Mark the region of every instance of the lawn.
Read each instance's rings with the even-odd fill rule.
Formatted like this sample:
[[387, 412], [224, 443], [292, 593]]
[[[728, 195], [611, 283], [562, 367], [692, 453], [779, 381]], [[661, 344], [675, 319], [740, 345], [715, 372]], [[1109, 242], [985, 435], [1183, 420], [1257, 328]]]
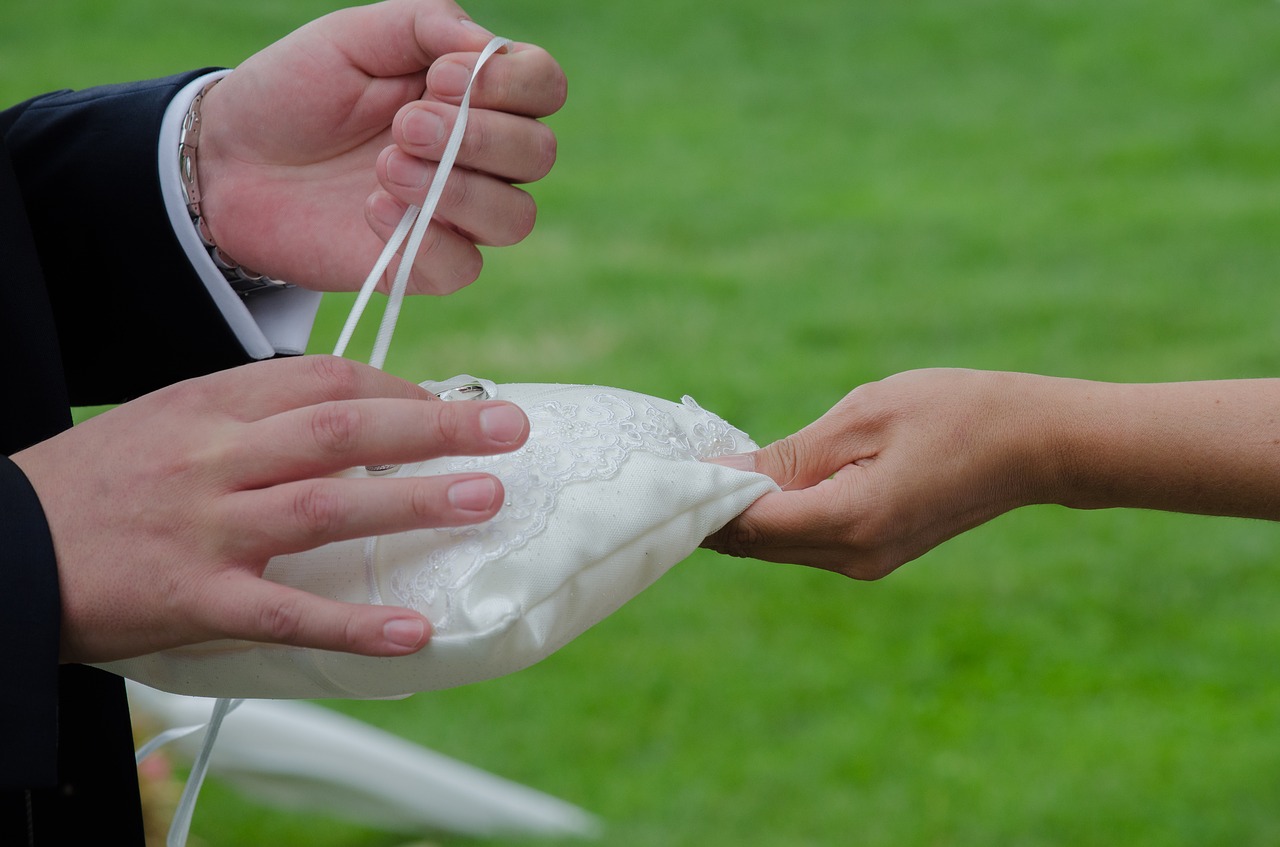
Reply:
[[[476, 0], [466, 8], [495, 31], [551, 49], [570, 76], [570, 104], [550, 121], [560, 138], [560, 162], [536, 193], [540, 224], [525, 244], [488, 253], [482, 280], [454, 297], [413, 302], [403, 315], [388, 369], [418, 379], [468, 372], [501, 381], [601, 382], [674, 398], [686, 392], [765, 442], [810, 422], [855, 385], [910, 368], [945, 364], [1125, 381], [1280, 376], [1280, 4], [1266, 0], [969, 0], [688, 3]], [[342, 702], [332, 706], [448, 754], [580, 804], [607, 820], [610, 847], [697, 845], [1276, 845], [1280, 833], [1280, 527], [1265, 523], [1129, 511], [1077, 512], [1043, 506], [1010, 514], [943, 546], [877, 584], [699, 552], [626, 607], [541, 665], [498, 681], [391, 702]], [[301, 0], [5, 1], [0, 11], [0, 101], [50, 89], [235, 62], [332, 5]], [[202, 799], [193, 830], [207, 846], [391, 847], [404, 838], [268, 810], [214, 783]], [[330, 350], [351, 298], [330, 297], [314, 335], [315, 351]]]

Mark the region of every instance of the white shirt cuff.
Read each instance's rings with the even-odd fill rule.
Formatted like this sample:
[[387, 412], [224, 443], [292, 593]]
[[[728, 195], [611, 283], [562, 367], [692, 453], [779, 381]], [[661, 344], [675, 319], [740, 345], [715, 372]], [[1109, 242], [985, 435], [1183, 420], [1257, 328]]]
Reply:
[[161, 186], [169, 218], [179, 242], [229, 326], [248, 355], [254, 359], [266, 359], [278, 354], [301, 354], [305, 352], [322, 294], [300, 287], [260, 292], [246, 299], [236, 293], [213, 261], [195, 229], [183, 198], [178, 152], [181, 127], [191, 103], [205, 85], [226, 75], [230, 71], [218, 71], [196, 79], [182, 89], [168, 106], [161, 126], [158, 161]]

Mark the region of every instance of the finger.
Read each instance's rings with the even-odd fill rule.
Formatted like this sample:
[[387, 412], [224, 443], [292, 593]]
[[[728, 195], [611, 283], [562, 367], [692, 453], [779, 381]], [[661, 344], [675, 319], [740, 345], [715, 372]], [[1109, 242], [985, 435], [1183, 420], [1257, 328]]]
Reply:
[[832, 493], [821, 486], [801, 491], [775, 492], [763, 495], [737, 518], [706, 539], [702, 546], [733, 556], [830, 568], [842, 561], [843, 555], [838, 549], [849, 517], [833, 505]]
[[500, 510], [505, 490], [495, 477], [479, 474], [376, 479], [315, 479], [233, 494], [221, 517], [246, 529], [229, 545], [232, 555], [255, 560], [270, 556], [303, 551], [337, 541], [420, 529], [469, 525], [490, 519]]
[[352, 62], [373, 77], [391, 77], [416, 73], [428, 68], [437, 57], [459, 51], [480, 51], [494, 36], [472, 20], [462, 9], [450, 0], [434, 0], [430, 2], [381, 3], [340, 10], [320, 19], [315, 25], [330, 34], [331, 39], [344, 44]]
[[769, 476], [786, 491], [805, 489], [828, 477], [846, 463], [839, 455], [827, 449], [825, 445], [809, 433], [803, 431], [775, 442], [753, 453], [724, 458], [720, 463], [731, 463], [736, 466]]
[[934, 532], [927, 521], [922, 524], [914, 510], [894, 507], [895, 496], [884, 488], [885, 479], [874, 465], [847, 465], [833, 476], [805, 489], [765, 494], [734, 520], [704, 541], [703, 546], [730, 555], [818, 567], [861, 580], [878, 580], [960, 531]]
[[447, 455], [489, 455], [516, 450], [528, 436], [528, 420], [518, 406], [503, 402], [444, 403], [378, 399], [329, 402], [292, 410], [250, 424], [236, 435], [236, 444], [225, 451], [222, 460], [227, 473], [239, 481], [241, 488], [260, 488], [280, 483], [322, 476], [356, 466], [414, 462]]
[[[408, 293], [447, 295], [467, 286], [478, 278], [483, 267], [483, 256], [470, 238], [457, 232], [438, 217], [432, 221], [424, 236], [409, 278]], [[366, 203], [366, 220], [369, 226], [384, 242], [389, 239], [409, 206], [385, 191], [379, 190], [370, 196]], [[388, 292], [398, 270], [398, 260], [392, 262], [378, 290]]]
[[[506, 52], [494, 55], [484, 66], [473, 86], [471, 104], [474, 108], [494, 110], [532, 117], [544, 117], [553, 114], [563, 106], [567, 95], [567, 80], [558, 63], [544, 49], [528, 44], [514, 44]], [[432, 65], [427, 75], [427, 91], [430, 96], [448, 103], [458, 103], [464, 94], [479, 53], [460, 53], [442, 56]]]
[[[536, 203], [526, 192], [489, 176], [455, 168], [446, 184], [435, 211], [435, 217], [475, 244], [502, 246], [518, 243], [532, 231], [537, 215]], [[391, 147], [379, 159], [378, 174], [384, 188], [402, 203], [420, 206], [437, 171], [437, 165], [407, 155], [397, 148]]]
[[224, 637], [373, 656], [399, 656], [411, 654], [425, 646], [432, 633], [430, 624], [423, 616], [404, 608], [345, 603], [317, 596], [245, 573], [226, 578], [214, 601], [201, 606], [202, 622], [208, 630]]
[[[541, 122], [499, 111], [476, 109], [469, 113], [457, 160], [461, 166], [515, 182], [533, 182], [547, 175], [556, 161], [557, 147], [555, 134]], [[394, 141], [410, 156], [435, 161], [442, 159], [458, 113], [457, 106], [431, 101], [416, 101], [401, 108], [392, 124]]]
[[227, 370], [165, 389], [175, 395], [174, 402], [187, 402], [224, 409], [232, 416], [242, 421], [256, 421], [288, 410], [330, 401], [377, 398], [423, 400], [435, 400], [434, 395], [413, 383], [367, 365], [333, 356], [312, 355], [268, 360]]
[[845, 467], [874, 457], [881, 446], [885, 417], [863, 402], [863, 388], [852, 391], [817, 420], [796, 433], [751, 454], [755, 471], [769, 475], [785, 490], [805, 489], [825, 480]]

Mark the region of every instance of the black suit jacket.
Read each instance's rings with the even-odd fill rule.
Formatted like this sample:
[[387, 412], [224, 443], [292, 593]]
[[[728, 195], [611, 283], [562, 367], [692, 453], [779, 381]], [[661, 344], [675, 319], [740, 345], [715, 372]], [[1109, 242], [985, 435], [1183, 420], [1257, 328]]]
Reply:
[[[0, 409], [0, 454], [7, 456], [70, 427], [69, 406], [120, 402], [176, 380], [248, 361], [175, 239], [161, 195], [156, 161], [163, 112], [178, 90], [198, 72], [162, 80], [46, 95], [0, 112]], [[55, 553], [40, 503], [24, 475], [6, 458], [0, 458], [0, 844], [142, 843], [132, 743], [121, 679], [89, 667], [58, 666], [60, 611]]]

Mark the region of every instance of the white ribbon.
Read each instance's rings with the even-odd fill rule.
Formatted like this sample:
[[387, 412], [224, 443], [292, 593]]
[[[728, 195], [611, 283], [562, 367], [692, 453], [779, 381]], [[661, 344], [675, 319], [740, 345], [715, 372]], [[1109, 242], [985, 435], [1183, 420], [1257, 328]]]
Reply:
[[[512, 43], [508, 38], [495, 37], [481, 51], [460, 102], [457, 118], [422, 206], [410, 205], [368, 275], [349, 314], [334, 350], [336, 356], [343, 355], [368, 302], [394, 256], [403, 243], [404, 248], [370, 358], [370, 364], [379, 369], [383, 367], [399, 315], [414, 262], [456, 159], [467, 124], [472, 90], [481, 69], [491, 56]], [[209, 723], [171, 729], [161, 733], [138, 749], [135, 756], [138, 762], [160, 747], [179, 738], [204, 730], [205, 734], [201, 748], [194, 762], [168, 834], [167, 847], [185, 847], [197, 799], [207, 771], [212, 750], [223, 719], [244, 701], [222, 698], [215, 700]]]
[[[212, 750], [224, 718], [245, 701], [221, 698], [215, 701], [204, 739], [198, 754], [194, 761], [180, 800], [175, 810], [166, 841], [167, 847], [185, 847], [197, 800], [205, 777], [207, 773]], [[138, 754], [140, 760], [142, 756], [141, 749]], [[193, 731], [201, 728], [196, 726]]]
[[391, 288], [369, 363], [379, 369], [383, 367], [406, 291], [413, 264], [455, 161], [467, 124], [472, 89], [482, 67], [493, 54], [512, 43], [509, 39], [494, 37], [479, 55], [461, 101], [456, 121], [422, 206], [410, 205], [383, 250], [363, 285], [343, 327], [334, 350], [334, 356], [342, 356], [371, 297], [394, 255], [408, 236], [397, 272]]

